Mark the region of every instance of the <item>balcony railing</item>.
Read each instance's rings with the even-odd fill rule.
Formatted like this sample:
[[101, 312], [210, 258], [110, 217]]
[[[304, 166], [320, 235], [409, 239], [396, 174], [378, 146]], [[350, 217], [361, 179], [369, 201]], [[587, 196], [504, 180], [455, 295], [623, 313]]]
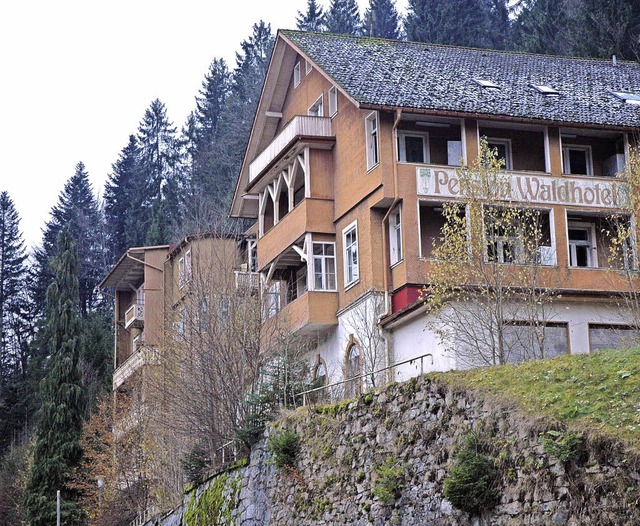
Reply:
[[142, 328], [144, 325], [144, 304], [139, 302], [138, 302], [131, 305], [125, 312], [125, 317], [124, 324], [125, 330], [132, 327], [137, 328]]
[[235, 279], [236, 289], [253, 291], [257, 291], [259, 287], [259, 272], [235, 271]]
[[307, 137], [328, 138], [333, 137], [332, 130], [331, 119], [323, 117], [301, 116], [295, 116], [273, 140], [253, 161], [249, 167], [249, 182], [253, 181], [258, 175], [262, 173], [267, 166], [283, 152], [296, 137]]
[[159, 357], [157, 348], [142, 345], [137, 347], [137, 350], [128, 358], [114, 371], [113, 378], [113, 389], [115, 390], [119, 387], [138, 370], [144, 365], [157, 365], [159, 362]]

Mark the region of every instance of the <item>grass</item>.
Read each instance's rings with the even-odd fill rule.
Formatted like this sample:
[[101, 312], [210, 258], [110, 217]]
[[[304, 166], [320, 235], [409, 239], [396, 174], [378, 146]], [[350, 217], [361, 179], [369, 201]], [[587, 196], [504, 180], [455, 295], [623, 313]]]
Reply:
[[585, 355], [564, 356], [548, 360], [536, 361], [521, 364], [436, 374], [435, 377], [458, 383], [466, 387], [475, 389], [513, 400], [526, 411], [554, 417], [566, 423], [584, 424], [614, 436], [635, 447], [640, 448], [640, 346], [626, 350], [604, 350]]

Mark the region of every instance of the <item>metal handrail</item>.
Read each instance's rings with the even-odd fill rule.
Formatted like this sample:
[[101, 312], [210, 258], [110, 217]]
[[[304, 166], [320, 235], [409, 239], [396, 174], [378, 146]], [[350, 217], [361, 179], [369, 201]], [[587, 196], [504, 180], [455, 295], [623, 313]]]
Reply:
[[424, 374], [423, 359], [426, 357], [431, 357], [432, 366], [434, 362], [432, 353], [426, 353], [426, 354], [399, 362], [393, 364], [377, 370], [348, 378], [348, 379], [343, 380], [298, 393], [294, 394], [294, 398], [298, 396], [303, 396], [303, 406], [307, 406], [307, 398], [310, 393], [318, 392], [323, 390], [367, 377], [393, 368], [408, 363], [412, 363], [420, 359], [420, 366], [421, 374]]

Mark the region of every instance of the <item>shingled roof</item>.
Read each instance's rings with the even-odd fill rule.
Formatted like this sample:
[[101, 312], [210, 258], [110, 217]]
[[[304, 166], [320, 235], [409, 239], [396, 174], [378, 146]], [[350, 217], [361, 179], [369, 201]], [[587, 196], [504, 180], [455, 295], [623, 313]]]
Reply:
[[[627, 103], [611, 92], [628, 92], [640, 94], [640, 65], [636, 62], [578, 58], [468, 48], [340, 35], [283, 30], [281, 34], [305, 55], [360, 105], [479, 114], [567, 123], [624, 127], [640, 127], [640, 105]], [[558, 91], [558, 96], [542, 94], [531, 85], [548, 85]], [[499, 85], [500, 89], [484, 88], [472, 79], [485, 79]]]

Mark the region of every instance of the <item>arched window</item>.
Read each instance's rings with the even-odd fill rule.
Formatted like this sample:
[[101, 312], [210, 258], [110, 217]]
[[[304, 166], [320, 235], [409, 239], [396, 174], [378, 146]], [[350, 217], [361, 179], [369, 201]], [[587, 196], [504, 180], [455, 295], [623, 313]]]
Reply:
[[347, 347], [345, 365], [345, 379], [349, 380], [345, 385], [345, 395], [351, 397], [359, 395], [361, 391], [361, 386], [362, 384], [360, 376], [362, 373], [362, 356], [360, 347], [356, 340], [351, 336]]
[[319, 359], [314, 371], [313, 380], [314, 385], [318, 387], [326, 385], [328, 376], [327, 371], [326, 364], [322, 358]]

